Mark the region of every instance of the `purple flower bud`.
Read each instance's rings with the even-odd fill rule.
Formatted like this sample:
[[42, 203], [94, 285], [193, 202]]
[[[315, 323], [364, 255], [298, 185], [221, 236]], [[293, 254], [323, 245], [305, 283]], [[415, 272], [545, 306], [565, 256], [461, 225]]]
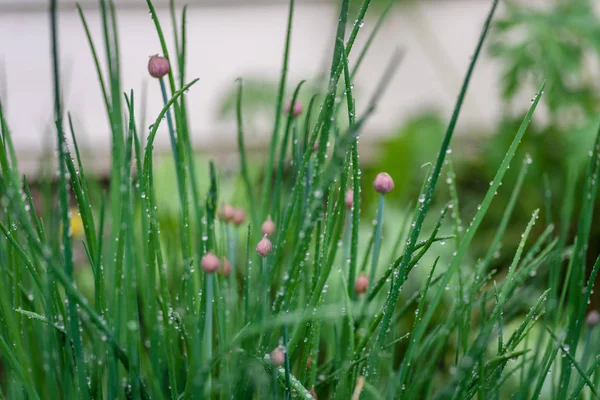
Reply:
[[295, 101], [293, 108], [292, 109], [291, 100], [288, 100], [285, 105], [284, 108], [285, 113], [288, 114], [292, 113], [293, 117], [297, 117], [302, 113], [303, 109], [302, 103], [298, 100]]
[[150, 59], [148, 63], [148, 71], [151, 76], [155, 78], [161, 78], [168, 74], [170, 70], [170, 64], [168, 59], [164, 57], [157, 55], [153, 55]]
[[373, 184], [375, 191], [383, 194], [391, 192], [394, 188], [394, 184], [393, 180], [389, 174], [382, 172], [377, 175], [375, 179]]
[[353, 205], [353, 199], [354, 199], [353, 195], [353, 191], [352, 189], [348, 189], [345, 195], [345, 204], [348, 209], [351, 209]]
[[593, 328], [599, 324], [600, 320], [600, 313], [597, 312], [599, 311], [593, 310], [588, 313], [588, 314], [586, 318], [586, 323], [589, 328]]
[[211, 252], [209, 252], [204, 255], [201, 260], [201, 266], [204, 271], [208, 273], [212, 273], [218, 270], [220, 266], [220, 262], [218, 258]]
[[232, 206], [226, 203], [225, 203], [219, 208], [219, 212], [218, 215], [221, 220], [225, 222], [231, 222], [233, 219], [235, 211]]
[[268, 239], [266, 233], [262, 240], [261, 239], [257, 245], [256, 249], [259, 255], [263, 257], [267, 256], [272, 252], [273, 248], [271, 241]]
[[261, 231], [263, 235], [272, 236], [274, 233], [276, 228], [275, 224], [271, 218], [270, 214], [266, 221], [262, 224]]
[[229, 277], [232, 269], [231, 265], [227, 258], [225, 258], [223, 264], [222, 268], [219, 269], [218, 272], [219, 275], [224, 275], [225, 277]]
[[273, 365], [278, 367], [284, 364], [285, 362], [285, 354], [280, 348], [279, 346], [272, 351], [270, 355], [271, 361]]
[[232, 220], [233, 224], [237, 226], [241, 225], [245, 220], [245, 214], [244, 210], [240, 209], [234, 209]]
[[355, 293], [358, 294], [362, 294], [366, 292], [368, 288], [369, 283], [369, 279], [368, 277], [364, 275], [360, 275], [360, 276], [356, 278], [354, 286]]

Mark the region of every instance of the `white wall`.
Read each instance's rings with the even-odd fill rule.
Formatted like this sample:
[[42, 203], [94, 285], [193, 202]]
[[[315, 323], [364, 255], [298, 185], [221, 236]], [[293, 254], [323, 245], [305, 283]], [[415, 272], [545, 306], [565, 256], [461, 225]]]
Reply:
[[[407, 50], [404, 61], [367, 129], [363, 141], [386, 133], [401, 122], [404, 117], [428, 105], [439, 106], [449, 115], [491, 2], [472, 0], [457, 0], [440, 2], [417, 2], [415, 6], [398, 7], [388, 19], [363, 65], [355, 86], [364, 90], [357, 106], [360, 112], [395, 47]], [[216, 115], [218, 96], [233, 84], [236, 77], [257, 74], [279, 77], [287, 11], [287, 5], [267, 2], [250, 2], [240, 6], [195, 6], [188, 9], [189, 37], [188, 78], [199, 77], [199, 81], [188, 94], [193, 142], [204, 149], [233, 145], [235, 132], [233, 125], [219, 121]], [[49, 42], [49, 19], [44, 7], [25, 7], [13, 9], [5, 5], [0, 11], [0, 70], [6, 78], [0, 78], [0, 91], [19, 156], [25, 169], [35, 168], [35, 157], [44, 149], [44, 141], [55, 139], [52, 129], [52, 90]], [[107, 167], [110, 135], [91, 56], [79, 18], [73, 7], [63, 0], [60, 16], [60, 42], [65, 108], [73, 114], [78, 133], [94, 152], [96, 168]], [[142, 7], [132, 7], [130, 2], [118, 12], [121, 46], [123, 90], [133, 89], [139, 94], [145, 81], [149, 84], [148, 117], [153, 118], [162, 107], [157, 81], [148, 80], [146, 68], [148, 56], [161, 52], [149, 13]], [[289, 80], [294, 83], [304, 78], [312, 78], [319, 72], [329, 51], [338, 9], [331, 2], [298, 2], [294, 18]], [[499, 110], [497, 80], [499, 75], [497, 65], [484, 58], [477, 67], [459, 128], [469, 125], [489, 125], [496, 120]], [[101, 30], [98, 9], [88, 7], [86, 15], [96, 42], [101, 43]], [[375, 23], [374, 17], [366, 20], [357, 43], [355, 56]], [[162, 7], [158, 10], [170, 45], [171, 41], [168, 11]], [[167, 134], [161, 131], [158, 148], [168, 148]], [[263, 132], [262, 141], [269, 133]]]

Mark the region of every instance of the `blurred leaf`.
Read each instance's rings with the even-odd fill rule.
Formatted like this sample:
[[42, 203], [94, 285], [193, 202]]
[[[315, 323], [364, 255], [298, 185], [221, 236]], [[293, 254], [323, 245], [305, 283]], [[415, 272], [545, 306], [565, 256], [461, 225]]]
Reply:
[[[252, 118], [258, 114], [264, 112], [272, 112], [275, 104], [277, 89], [277, 84], [274, 80], [267, 78], [255, 77], [253, 78], [245, 78], [243, 82], [244, 98], [246, 100], [243, 104], [244, 108], [244, 116]], [[234, 84], [220, 97], [219, 106], [218, 116], [223, 119], [235, 117], [237, 97], [237, 90]]]
[[507, 1], [505, 17], [495, 23], [495, 30], [489, 50], [492, 56], [499, 59], [503, 65], [501, 84], [503, 97], [509, 102], [521, 89], [539, 85], [542, 80], [547, 80], [546, 95], [543, 100], [551, 111], [550, 118], [560, 120], [562, 115], [556, 112], [568, 110], [586, 113], [592, 113], [598, 105], [598, 97], [593, 89], [594, 75], [590, 73], [590, 59], [600, 60], [600, 25], [594, 9], [588, 0], [571, 0], [567, 1], [557, 1], [543, 8], [533, 8]]
[[[268, 120], [272, 119], [273, 111], [275, 107], [278, 83], [272, 79], [254, 76], [256, 77], [244, 77], [243, 84], [243, 98], [242, 107], [245, 124], [253, 125], [261, 118]], [[237, 86], [231, 85], [228, 89], [219, 99], [218, 117], [223, 120], [235, 120], [236, 116], [237, 92]], [[323, 80], [317, 76], [308, 80], [299, 94], [298, 99], [306, 108], [312, 96], [323, 92], [321, 84]], [[285, 102], [289, 100], [298, 82], [292, 79], [289, 86], [286, 90]]]

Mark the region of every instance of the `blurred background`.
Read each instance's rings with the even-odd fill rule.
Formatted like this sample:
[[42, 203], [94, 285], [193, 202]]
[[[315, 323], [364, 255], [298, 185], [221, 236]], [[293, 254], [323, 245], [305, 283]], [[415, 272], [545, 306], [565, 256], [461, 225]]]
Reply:
[[[188, 4], [188, 55], [187, 74], [190, 80], [198, 76], [201, 82], [187, 95], [193, 112], [190, 118], [194, 143], [201, 150], [235, 152], [235, 125], [232, 117], [236, 78], [243, 77], [246, 83], [244, 112], [249, 146], [260, 148], [269, 139], [277, 83], [281, 68], [288, 0], [184, 0], [175, 2], [178, 7]], [[449, 115], [490, 4], [488, 0], [446, 0], [442, 1], [397, 1], [386, 18], [356, 77], [355, 88], [359, 111], [366, 102], [393, 51], [398, 47], [406, 53], [403, 62], [363, 137], [363, 158], [373, 153], [371, 143], [395, 134], [406, 121], [427, 109], [444, 117]], [[51, 83], [47, 4], [45, 0], [1, 0], [0, 5], [0, 92], [22, 161], [20, 166], [28, 171], [35, 171], [38, 156], [53, 138]], [[61, 0], [60, 35], [65, 109], [71, 112], [83, 145], [94, 149], [92, 167], [102, 171], [107, 170], [110, 134], [90, 50], [73, 0]], [[138, 115], [147, 115], [147, 124], [162, 108], [158, 82], [149, 78], [146, 68], [148, 57], [159, 52], [160, 47], [144, 0], [117, 0], [122, 70], [123, 90], [134, 89], [138, 96], [148, 92], [146, 105], [138, 100]], [[289, 76], [289, 94], [302, 78], [314, 87], [322, 87], [322, 77], [329, 65], [339, 4], [335, 1], [317, 0], [298, 0], [294, 16]], [[501, 63], [486, 56], [478, 66], [461, 119], [460, 133], [491, 129], [503, 114], [500, 92]], [[358, 38], [354, 60], [389, 2], [375, 0]], [[99, 5], [96, 0], [80, 0], [94, 38], [100, 44], [102, 35]], [[156, 0], [155, 4], [164, 22], [169, 21], [168, 0]], [[159, 137], [158, 149], [168, 149], [166, 130]], [[172, 30], [166, 26], [167, 41], [172, 45]], [[356, 8], [363, 2], [353, 1]]]
[[[492, 178], [534, 95], [544, 79], [548, 80], [542, 103], [519, 151], [520, 160], [529, 157], [533, 160], [515, 211], [516, 215], [505, 247], [513, 248], [533, 209], [543, 207], [546, 220], [557, 221], [567, 182], [579, 180], [599, 123], [598, 71], [600, 52], [600, 21], [593, 1], [585, 0], [502, 1], [482, 57], [476, 68], [451, 148], [463, 221], [469, 221]], [[363, 184], [368, 187], [376, 173], [384, 169], [396, 179], [396, 189], [389, 198], [398, 215], [415, 199], [426, 171], [422, 165], [435, 157], [491, 0], [373, 0], [350, 60], [353, 65], [383, 12], [391, 7], [355, 77], [354, 86], [357, 109], [360, 115], [395, 48], [403, 51], [405, 57], [377, 109], [362, 133], [360, 144]], [[244, 121], [247, 146], [255, 156], [253, 169], [259, 181], [263, 157], [271, 134], [276, 92], [281, 68], [288, 0], [189, 0], [187, 79], [201, 78], [188, 94], [192, 140], [202, 157], [214, 158], [222, 171], [235, 171], [238, 160], [235, 117], [235, 78], [244, 78]], [[48, 13], [46, 0], [0, 0], [0, 94], [23, 172], [36, 176], [47, 167], [41, 161], [54, 145]], [[105, 178], [110, 166], [110, 132], [89, 46], [73, 0], [62, 0], [60, 8], [60, 31], [64, 108], [71, 113], [88, 168]], [[305, 106], [312, 95], [324, 89], [330, 61], [339, 3], [333, 0], [296, 0], [287, 92], [289, 98], [300, 79], [308, 80], [300, 96]], [[136, 91], [139, 123], [147, 128], [162, 107], [159, 84], [147, 74], [147, 59], [161, 50], [144, 0], [116, 0], [119, 33], [123, 91]], [[80, 0], [96, 44], [102, 43], [100, 12], [95, 0]], [[504, 210], [501, 205], [491, 208], [475, 247], [484, 251]], [[173, 46], [168, 0], [154, 0], [169, 44]], [[496, 201], [505, 205], [520, 168], [512, 168]], [[174, 193], [172, 164], [164, 163], [165, 193]], [[155, 150], [169, 152], [166, 126], [161, 127]], [[365, 212], [368, 216], [374, 207], [372, 191], [363, 191]], [[441, 184], [438, 193], [440, 203], [449, 199], [448, 188]], [[235, 196], [236, 187], [233, 183], [224, 196]], [[354, 16], [362, 1], [352, 0]], [[175, 1], [179, 12], [185, 2]]]

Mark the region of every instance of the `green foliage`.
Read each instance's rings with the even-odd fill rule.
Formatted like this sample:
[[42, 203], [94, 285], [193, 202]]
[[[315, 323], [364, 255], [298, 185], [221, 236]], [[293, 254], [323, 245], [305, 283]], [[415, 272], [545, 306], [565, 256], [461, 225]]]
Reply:
[[[347, 38], [348, 0], [341, 3], [327, 87], [318, 98], [311, 96], [301, 117], [283, 113], [294, 1], [290, 2], [283, 71], [272, 105], [276, 114], [265, 171], [260, 179], [246, 153], [244, 134], [245, 86], [237, 86], [234, 108], [238, 123], [239, 171], [224, 171], [203, 156], [195, 156], [189, 133], [185, 93], [199, 80], [185, 78], [186, 8], [180, 20], [171, 1], [171, 21], [175, 35], [175, 55], [169, 59], [181, 78], [176, 83], [173, 71], [156, 82], [153, 94], [161, 95], [165, 105], [146, 134], [137, 130], [134, 92], [120, 92], [117, 25], [112, 1], [100, 1], [108, 74], [95, 62], [112, 132], [112, 170], [108, 197], [96, 190], [76, 144], [77, 133], [62, 119], [57, 28], [57, 0], [51, 2], [54, 89], [59, 176], [55, 183], [59, 202], [52, 192], [34, 202], [28, 182], [19, 172], [9, 126], [0, 109], [0, 387], [0, 398], [106, 398], [110, 399], [281, 398], [424, 398], [577, 398], [597, 393], [599, 362], [590, 358], [600, 350], [595, 324], [583, 324], [600, 261], [596, 261], [590, 278], [586, 274], [587, 257], [598, 257], [589, 247], [600, 175], [600, 129], [593, 144], [572, 144], [585, 147], [585, 174], [577, 191], [573, 179], [564, 196], [556, 190], [562, 218], [557, 230], [548, 198], [536, 196], [538, 185], [525, 185], [526, 174], [554, 174], [557, 165], [526, 158], [515, 179], [510, 176], [523, 151], [545, 151], [531, 122], [544, 90], [543, 83], [521, 121], [506, 124], [489, 157], [489, 179], [474, 211], [453, 182], [463, 173], [452, 168], [451, 144], [461, 107], [498, 2], [493, 2], [447, 128], [433, 114], [411, 121], [397, 140], [389, 143], [394, 157], [384, 157], [398, 183], [394, 192], [380, 197], [376, 224], [368, 222], [370, 179], [358, 163], [358, 138], [398, 65], [399, 54], [393, 55], [364, 112], [357, 116], [349, 57], [370, 2], [364, 0]], [[502, 272], [494, 270], [495, 253], [512, 230], [522, 232]], [[153, 142], [164, 119], [170, 136], [172, 156], [155, 160]], [[250, 218], [238, 225], [222, 214], [224, 201], [249, 210]], [[147, 2], [165, 58], [170, 53], [151, 0]], [[496, 213], [501, 219], [492, 238], [480, 235], [486, 220]], [[267, 239], [258, 228], [268, 215], [275, 221], [276, 231]], [[527, 197], [526, 222], [515, 218], [517, 199]], [[261, 239], [272, 241], [272, 252], [263, 257], [254, 250]], [[217, 256], [223, 268], [211, 273], [204, 261], [208, 254]], [[315, 92], [299, 83], [292, 98]], [[395, 206], [411, 196], [415, 204], [400, 212]], [[366, 293], [354, 282], [372, 274]], [[65, 144], [65, 127], [71, 128], [73, 149]], [[86, 258], [75, 261], [80, 238]], [[502, 185], [511, 193], [508, 200], [497, 195]], [[451, 190], [450, 203], [444, 204], [446, 196], [445, 177]], [[95, 43], [88, 33], [90, 47], [98, 61]], [[572, 225], [577, 232], [575, 240], [564, 227]], [[440, 148], [430, 146], [434, 138], [442, 142]], [[403, 177], [419, 175], [423, 183]], [[424, 159], [434, 161], [419, 169]], [[477, 252], [487, 245], [483, 258]]]
[[501, 59], [503, 66], [501, 85], [504, 97], [509, 101], [527, 84], [539, 85], [543, 79], [548, 81], [545, 99], [550, 111], [550, 117], [559, 125], [573, 113], [588, 115], [596, 111], [599, 99], [594, 86], [593, 63], [600, 60], [600, 26], [592, 0], [557, 0], [536, 8], [511, 1], [506, 2], [506, 13], [502, 20], [496, 21], [494, 40], [490, 47], [491, 55]]
[[[244, 79], [244, 91], [245, 97], [252, 100], [245, 105], [245, 113], [246, 119], [251, 121], [256, 119], [262, 114], [271, 114], [273, 109], [275, 108], [277, 84], [271, 79], [267, 78], [249, 77]], [[236, 110], [238, 95], [236, 90], [233, 88], [225, 92], [219, 102], [219, 107], [218, 116], [221, 118], [229, 118], [233, 119]]]

